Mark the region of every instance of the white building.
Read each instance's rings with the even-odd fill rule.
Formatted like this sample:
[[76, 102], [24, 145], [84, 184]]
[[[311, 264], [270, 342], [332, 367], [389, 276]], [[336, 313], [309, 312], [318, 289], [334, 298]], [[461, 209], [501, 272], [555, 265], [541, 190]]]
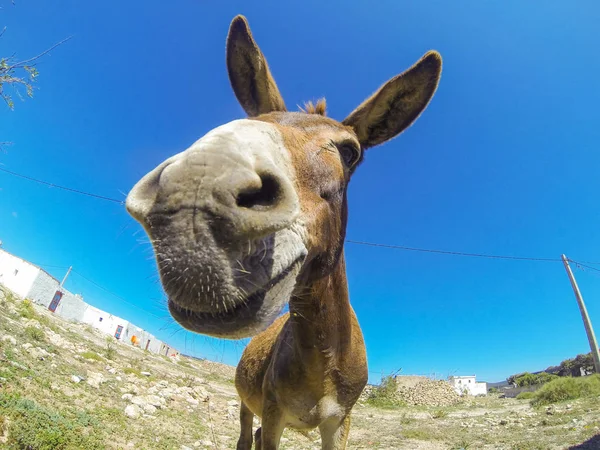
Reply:
[[119, 317], [87, 304], [79, 294], [74, 294], [62, 287], [59, 281], [39, 267], [12, 254], [0, 248], [0, 283], [20, 297], [29, 299], [33, 302], [46, 308], [66, 320], [89, 324], [93, 327], [124, 342], [127, 342], [158, 354], [173, 356], [179, 355], [177, 351], [158, 339], [150, 333]]
[[123, 333], [126, 327], [129, 326], [129, 322], [126, 320], [89, 305], [87, 307], [82, 318], [81, 322], [86, 323], [103, 332], [125, 342], [123, 338]]
[[449, 382], [458, 394], [462, 395], [466, 393], [473, 396], [482, 395], [487, 395], [487, 383], [483, 382], [476, 382], [476, 375], [471, 376], [450, 376], [448, 379]]

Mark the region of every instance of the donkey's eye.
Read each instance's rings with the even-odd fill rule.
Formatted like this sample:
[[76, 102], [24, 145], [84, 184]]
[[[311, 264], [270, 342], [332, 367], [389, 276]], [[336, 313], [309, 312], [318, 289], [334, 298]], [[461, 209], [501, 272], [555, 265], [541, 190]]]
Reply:
[[345, 143], [337, 146], [341, 156], [347, 166], [351, 167], [357, 163], [360, 158], [360, 150], [357, 146], [352, 143]]

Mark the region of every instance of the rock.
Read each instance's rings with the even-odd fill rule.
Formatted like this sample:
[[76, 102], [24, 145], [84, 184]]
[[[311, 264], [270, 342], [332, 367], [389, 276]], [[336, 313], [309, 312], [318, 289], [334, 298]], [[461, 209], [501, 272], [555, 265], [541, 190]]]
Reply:
[[[424, 377], [414, 377], [396, 377], [396, 400], [412, 406], [435, 406], [439, 407], [455, 405], [461, 401], [461, 398], [447, 381], [441, 380], [434, 380]], [[371, 391], [376, 388], [372, 386], [367, 386], [363, 392], [362, 397], [367, 399]]]
[[149, 377], [150, 375], [151, 377], [151, 373], [149, 372], [144, 371], [140, 372], [141, 375]]
[[121, 396], [122, 400], [129, 401], [131, 401], [133, 397], [133, 394], [128, 393]]
[[186, 397], [185, 400], [193, 407], [197, 407], [199, 405], [199, 401], [198, 400], [191, 397]]
[[30, 343], [25, 343], [21, 345], [22, 348], [26, 350], [28, 350], [34, 346]]
[[126, 406], [125, 411], [124, 411], [126, 416], [134, 419], [139, 417], [141, 413], [141, 411], [140, 407], [134, 404]]
[[97, 389], [99, 388], [102, 383], [106, 381], [104, 377], [101, 373], [92, 372], [88, 371], [88, 377], [86, 381], [87, 384]]
[[501, 419], [499, 423], [501, 425], [507, 425], [508, 423], [509, 422], [505, 419]]
[[193, 449], [185, 445], [181, 445], [180, 450], [191, 450]]
[[122, 378], [120, 376], [116, 376], [115, 379], [116, 380], [120, 382], [122, 381]]
[[154, 395], [148, 395], [144, 397], [147, 403], [158, 408], [163, 408], [166, 404], [164, 398]]
[[146, 400], [143, 397], [139, 396], [133, 396], [130, 401], [135, 405], [142, 407], [147, 404]]
[[7, 342], [14, 346], [16, 346], [17, 342], [15, 338], [13, 336], [9, 335], [4, 335], [1, 340], [3, 341], [1, 342]]
[[237, 400], [231, 400], [227, 402], [227, 405], [231, 407], [235, 407], [239, 406], [239, 404]]
[[10, 424], [10, 420], [9, 417], [3, 416], [5, 417], [0, 417], [0, 431], [2, 431], [2, 435], [0, 435], [0, 443], [4, 444], [8, 443], [9, 435]]
[[154, 414], [157, 410], [158, 409], [154, 406], [150, 404], [145, 404], [143, 407], [144, 411], [148, 414]]
[[82, 380], [79, 376], [73, 375], [71, 377], [71, 381], [75, 383], [78, 383], [82, 381]]
[[18, 369], [25, 371], [29, 370], [28, 369], [27, 367], [17, 362], [13, 361], [9, 361], [12, 366]]

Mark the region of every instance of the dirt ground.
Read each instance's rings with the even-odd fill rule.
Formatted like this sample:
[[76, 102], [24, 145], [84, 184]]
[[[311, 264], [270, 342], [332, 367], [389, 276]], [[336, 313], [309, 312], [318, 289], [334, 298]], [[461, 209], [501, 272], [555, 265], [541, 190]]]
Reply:
[[[0, 294], [0, 448], [19, 449], [85, 448], [96, 449], [232, 449], [237, 441], [239, 404], [233, 383], [234, 367], [185, 357], [173, 359], [152, 354], [128, 344], [106, 340], [106, 336], [88, 326], [66, 322], [35, 306], [31, 310], [23, 309], [21, 300]], [[528, 401], [489, 396], [468, 399], [458, 405], [447, 407], [401, 407], [390, 409], [375, 408], [362, 399], [354, 409], [348, 449], [391, 449], [422, 450], [475, 449], [546, 450], [571, 448], [581, 450], [600, 449], [600, 398], [590, 398], [539, 408], [532, 408]], [[280, 449], [320, 449], [318, 432], [304, 434], [291, 430], [285, 430]]]

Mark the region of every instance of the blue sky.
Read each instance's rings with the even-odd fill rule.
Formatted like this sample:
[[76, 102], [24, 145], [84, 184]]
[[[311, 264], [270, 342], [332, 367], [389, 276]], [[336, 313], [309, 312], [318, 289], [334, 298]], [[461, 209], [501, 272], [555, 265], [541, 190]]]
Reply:
[[[15, 142], [0, 159], [5, 169], [111, 197], [122, 198], [140, 177], [170, 155], [179, 152], [214, 127], [244, 116], [230, 88], [225, 66], [225, 39], [230, 21], [238, 13], [246, 15], [289, 107], [326, 95], [331, 116], [340, 120], [383, 82], [410, 66], [428, 49], [438, 49], [445, 60], [441, 84], [431, 104], [415, 125], [394, 141], [371, 150], [352, 181], [349, 196], [348, 239], [448, 250], [558, 258], [562, 252], [575, 260], [600, 262], [600, 185], [598, 53], [600, 6], [594, 1], [564, 2], [478, 1], [278, 2], [218, 2], [135, 0], [126, 2], [18, 1], [14, 7], [6, 0], [0, 13], [0, 24], [8, 27], [0, 42], [0, 54], [28, 58], [71, 34], [73, 38], [39, 62], [40, 78], [34, 98], [17, 102], [13, 112], [0, 105], [0, 141]], [[405, 374], [477, 374], [480, 379], [496, 381], [518, 371], [541, 369], [589, 350], [582, 321], [561, 263], [491, 260], [400, 251], [346, 244], [351, 299], [366, 337], [372, 382], [400, 367]], [[122, 206], [41, 186], [0, 172], [0, 236], [5, 249], [39, 264], [70, 266], [128, 301], [111, 296], [74, 273], [66, 288], [83, 294], [87, 301], [146, 328], [183, 351], [235, 364], [245, 343], [216, 340], [184, 332], [168, 318], [151, 251], [144, 234]], [[600, 333], [600, 271], [575, 271], [592, 319]], [[60, 278], [65, 270], [49, 266], [46, 270]]]

